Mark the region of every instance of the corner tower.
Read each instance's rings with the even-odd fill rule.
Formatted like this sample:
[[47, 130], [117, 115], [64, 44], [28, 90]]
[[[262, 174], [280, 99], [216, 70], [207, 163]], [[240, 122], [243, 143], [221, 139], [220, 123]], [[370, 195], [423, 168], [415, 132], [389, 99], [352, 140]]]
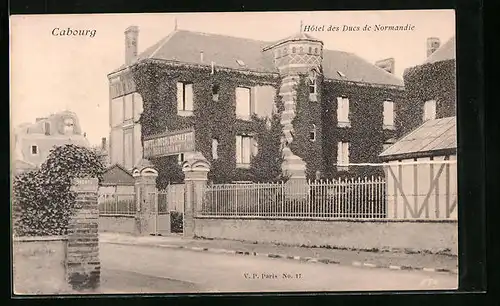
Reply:
[[315, 103], [319, 103], [317, 97], [318, 77], [322, 72], [323, 48], [323, 42], [303, 32], [279, 41], [264, 48], [262, 51], [273, 52], [274, 64], [281, 76], [280, 94], [284, 105], [284, 110], [282, 114], [281, 122], [283, 126], [284, 137], [283, 142], [284, 147], [283, 151], [285, 159], [282, 168], [284, 174], [290, 175], [290, 179], [306, 179], [305, 171], [306, 166], [304, 161], [299, 157], [293, 154], [289, 147], [293, 140], [294, 136], [294, 131], [292, 123], [296, 113], [297, 94], [296, 87], [298, 84], [301, 76], [306, 76], [306, 81], [309, 87], [309, 101]]

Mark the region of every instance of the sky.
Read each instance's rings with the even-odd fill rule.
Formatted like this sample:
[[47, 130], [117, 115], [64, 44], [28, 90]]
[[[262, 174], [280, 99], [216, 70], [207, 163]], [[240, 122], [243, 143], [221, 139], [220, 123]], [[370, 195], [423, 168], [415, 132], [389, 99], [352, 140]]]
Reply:
[[[395, 58], [396, 76], [401, 77], [406, 68], [421, 64], [426, 58], [426, 38], [439, 37], [442, 45], [455, 34], [455, 15], [453, 10], [435, 10], [431, 11], [359, 11], [274, 12], [151, 14], [47, 15], [11, 16], [10, 40], [11, 64], [11, 125], [17, 125], [24, 122], [34, 122], [37, 117], [44, 117], [59, 111], [68, 110], [75, 112], [91, 144], [99, 144], [102, 137], [109, 137], [109, 88], [107, 74], [124, 63], [125, 52], [124, 31], [131, 24], [139, 27], [138, 49], [139, 53], [173, 31], [176, 22], [179, 29], [241, 37], [267, 41], [275, 41], [300, 32], [301, 25], [338, 26], [391, 25], [414, 25], [413, 31], [399, 32], [362, 32], [337, 32], [317, 31], [308, 33], [324, 42], [324, 48], [351, 52], [371, 62], [391, 57]], [[81, 30], [95, 30], [95, 36], [52, 36], [53, 28]]]

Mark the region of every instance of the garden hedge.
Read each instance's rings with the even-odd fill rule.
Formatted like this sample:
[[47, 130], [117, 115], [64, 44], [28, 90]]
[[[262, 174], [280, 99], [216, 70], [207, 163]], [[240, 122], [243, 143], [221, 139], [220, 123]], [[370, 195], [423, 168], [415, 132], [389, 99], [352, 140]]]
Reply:
[[99, 156], [89, 149], [70, 144], [59, 146], [51, 150], [46, 160], [39, 169], [17, 175], [14, 179], [13, 185], [12, 208], [13, 231], [15, 236], [32, 236], [65, 235], [67, 231], [68, 222], [76, 207], [75, 202], [75, 194], [71, 189], [72, 179], [80, 177], [95, 177], [100, 180], [104, 171], [104, 167]]

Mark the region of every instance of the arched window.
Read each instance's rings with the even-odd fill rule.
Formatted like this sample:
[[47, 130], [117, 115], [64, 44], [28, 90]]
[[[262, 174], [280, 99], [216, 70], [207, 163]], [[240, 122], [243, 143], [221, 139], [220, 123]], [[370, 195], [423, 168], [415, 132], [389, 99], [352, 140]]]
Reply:
[[312, 47], [309, 47], [309, 52], [307, 53], [312, 54]]
[[294, 47], [292, 47], [292, 52], [293, 54], [296, 53], [296, 48]]
[[318, 54], [318, 48], [315, 48], [315, 54]]

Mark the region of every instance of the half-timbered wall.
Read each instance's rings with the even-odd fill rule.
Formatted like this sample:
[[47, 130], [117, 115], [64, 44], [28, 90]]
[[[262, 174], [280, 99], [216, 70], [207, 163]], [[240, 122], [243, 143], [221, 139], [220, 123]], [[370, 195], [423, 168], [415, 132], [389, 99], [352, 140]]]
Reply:
[[[387, 162], [385, 169], [386, 173], [387, 191], [388, 218], [395, 219], [438, 219], [457, 220], [457, 171], [456, 156], [439, 156], [431, 158], [434, 163], [425, 163], [403, 165], [407, 163], [431, 161], [430, 157]], [[435, 163], [437, 161], [444, 161], [446, 160], [453, 161], [450, 163]]]

